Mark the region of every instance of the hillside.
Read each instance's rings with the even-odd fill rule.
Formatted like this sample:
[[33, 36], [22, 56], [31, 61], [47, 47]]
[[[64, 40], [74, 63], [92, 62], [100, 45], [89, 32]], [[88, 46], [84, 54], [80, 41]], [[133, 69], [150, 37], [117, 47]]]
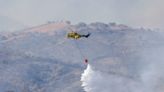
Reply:
[[[127, 79], [126, 84], [136, 81], [145, 87], [148, 85], [148, 89], [149, 88], [153, 87], [154, 92], [163, 92], [164, 88], [164, 81], [163, 67], [164, 63], [162, 62], [164, 59], [162, 55], [164, 54], [164, 33], [160, 31], [156, 31], [141, 29], [134, 29], [124, 25], [118, 25], [114, 23], [105, 24], [103, 23], [92, 23], [90, 24], [80, 23], [76, 25], [72, 25], [63, 21], [62, 23], [51, 23], [45, 24], [35, 27], [20, 31], [4, 33], [0, 35], [0, 89], [1, 92], [63, 92], [84, 92], [81, 83], [80, 78], [82, 73], [86, 67], [83, 61], [86, 57], [89, 61], [89, 62], [93, 67], [95, 71], [100, 71], [107, 74]], [[88, 38], [84, 38], [77, 40], [67, 39], [66, 34], [73, 30], [74, 30], [82, 34], [91, 33], [91, 36]], [[154, 85], [149, 85], [147, 84], [152, 83], [153, 81]], [[116, 86], [114, 82], [112, 86]], [[121, 83], [120, 86], [124, 86]], [[151, 92], [146, 90], [145, 92]], [[136, 92], [132, 90], [131, 92]]]

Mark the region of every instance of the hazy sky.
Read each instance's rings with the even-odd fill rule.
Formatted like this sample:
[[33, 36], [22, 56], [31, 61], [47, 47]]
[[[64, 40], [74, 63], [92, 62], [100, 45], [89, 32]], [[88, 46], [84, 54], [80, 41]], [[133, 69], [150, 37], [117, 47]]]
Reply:
[[106, 23], [113, 22], [125, 24], [135, 27], [142, 27], [140, 26], [146, 27], [155, 28], [159, 27], [164, 29], [164, 17], [163, 19], [164, 13], [164, 0], [0, 0], [0, 16], [7, 16], [25, 24], [31, 25], [35, 25], [44, 23], [48, 21], [55, 20], [69, 20], [74, 23], [83, 22], [84, 22], [88, 23], [97, 21]]

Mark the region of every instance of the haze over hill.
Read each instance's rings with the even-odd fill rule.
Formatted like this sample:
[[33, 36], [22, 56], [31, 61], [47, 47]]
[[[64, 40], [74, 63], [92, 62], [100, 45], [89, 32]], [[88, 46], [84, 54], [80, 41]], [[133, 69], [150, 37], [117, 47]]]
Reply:
[[27, 27], [27, 25], [25, 25], [22, 23], [13, 19], [6, 16], [0, 16], [0, 32], [10, 31], [14, 31], [23, 29]]
[[0, 0], [0, 7], [1, 5], [0, 11], [0, 15], [8, 16], [9, 17], [17, 20], [24, 23], [25, 25], [29, 25], [31, 26], [40, 24], [50, 20], [71, 20], [71, 22], [76, 23], [83, 21], [81, 22], [89, 23], [97, 21], [100, 22], [108, 23], [109, 21], [112, 22], [122, 23], [133, 27], [145, 27], [153, 29], [153, 28], [157, 28], [164, 29], [164, 17], [163, 19], [164, 13], [164, 4], [163, 6], [164, 1], [162, 0], [59, 0], [47, 0], [40, 2], [40, 0], [13, 0], [15, 1], [7, 0]]
[[[152, 30], [138, 29], [131, 28], [125, 25], [121, 25], [113, 23], [106, 24], [97, 22], [89, 24], [81, 23], [76, 25], [72, 25], [68, 22], [64, 22], [56, 23], [52, 22], [52, 23], [45, 24], [23, 30], [19, 31], [11, 32], [7, 32], [0, 34], [0, 91], [3, 92], [13, 91], [14, 92], [84, 92], [84, 90], [88, 92], [128, 92], [164, 92], [164, 73], [163, 69], [164, 63], [163, 64], [164, 46], [164, 32]], [[91, 33], [91, 36], [88, 38], [82, 38], [78, 40], [68, 39], [66, 36], [67, 32], [75, 31], [81, 34]], [[81, 84], [81, 75], [87, 66], [83, 62], [86, 57], [89, 61], [89, 63], [92, 68], [86, 69], [92, 72], [86, 75], [89, 77], [84, 78]], [[81, 86], [84, 82], [88, 85]], [[84, 76], [86, 74], [84, 71]]]

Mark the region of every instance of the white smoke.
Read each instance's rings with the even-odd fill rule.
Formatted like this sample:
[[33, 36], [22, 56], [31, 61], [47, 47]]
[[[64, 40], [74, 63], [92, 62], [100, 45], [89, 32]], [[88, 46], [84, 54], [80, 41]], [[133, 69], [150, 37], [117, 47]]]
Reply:
[[102, 72], [94, 70], [94, 66], [93, 68], [89, 63], [87, 67], [84, 71], [84, 72], [81, 77], [82, 85], [83, 88], [85, 92], [163, 92], [163, 87], [160, 82], [163, 82], [158, 80], [160, 78], [157, 76], [161, 76], [161, 74], [157, 74], [158, 72], [153, 68], [149, 70], [144, 70], [146, 71], [141, 74], [141, 80], [136, 80], [126, 77], [118, 75], [107, 73]]
[[89, 63], [87, 67], [87, 68], [84, 72], [81, 77], [82, 85], [83, 88], [84, 86], [84, 91], [89, 92], [143, 92], [145, 91], [141, 91], [135, 90], [137, 91], [132, 91], [132, 89], [137, 89], [139, 87], [139, 83], [136, 82], [130, 79], [129, 79], [115, 75], [111, 75], [106, 73], [103, 73], [99, 71], [94, 71], [91, 65]]

